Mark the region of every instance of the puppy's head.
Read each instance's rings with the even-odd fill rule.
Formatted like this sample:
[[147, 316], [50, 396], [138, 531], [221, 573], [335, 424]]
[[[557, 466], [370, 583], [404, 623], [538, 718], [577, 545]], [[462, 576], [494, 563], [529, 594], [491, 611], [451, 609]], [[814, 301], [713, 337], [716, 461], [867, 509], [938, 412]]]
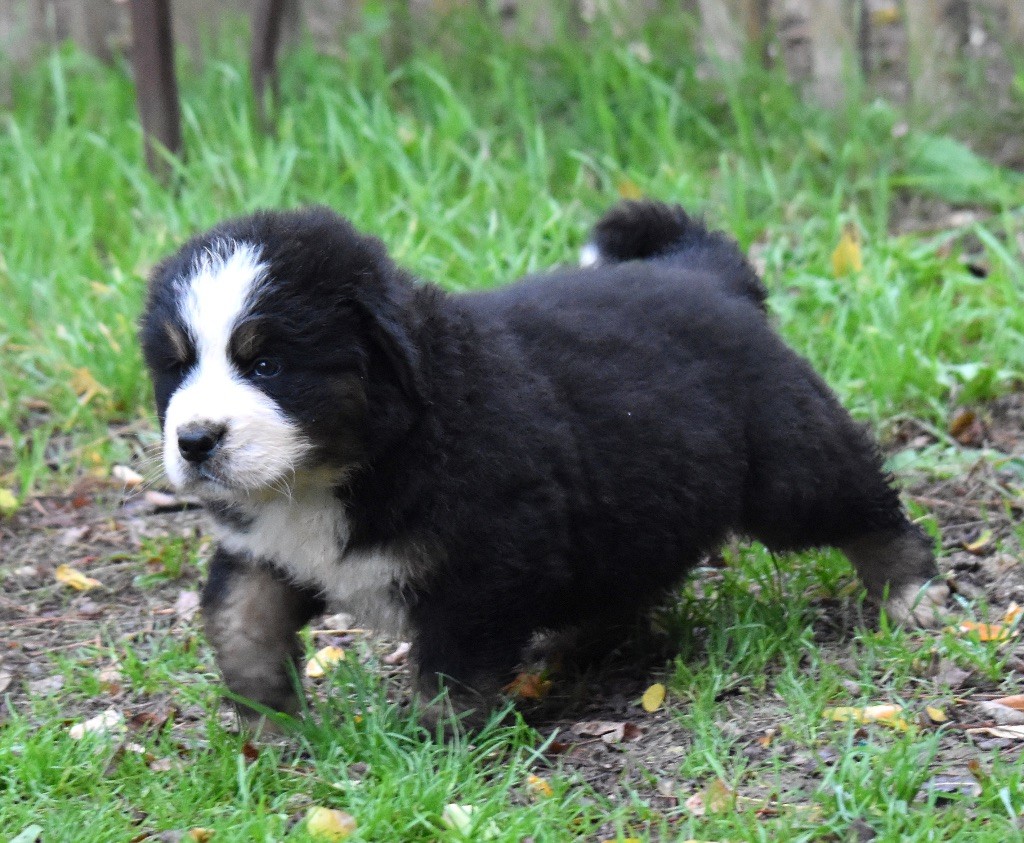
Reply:
[[153, 381], [158, 415], [163, 429], [163, 463], [168, 477], [176, 487], [210, 498], [232, 499], [286, 492], [293, 482], [311, 474], [339, 477], [363, 458], [372, 438], [370, 416], [376, 404], [412, 401], [416, 395], [416, 353], [406, 329], [404, 315], [409, 289], [377, 240], [358, 234], [347, 222], [324, 208], [304, 211], [260, 214], [225, 223], [193, 239], [154, 271], [140, 333], [145, 358]]

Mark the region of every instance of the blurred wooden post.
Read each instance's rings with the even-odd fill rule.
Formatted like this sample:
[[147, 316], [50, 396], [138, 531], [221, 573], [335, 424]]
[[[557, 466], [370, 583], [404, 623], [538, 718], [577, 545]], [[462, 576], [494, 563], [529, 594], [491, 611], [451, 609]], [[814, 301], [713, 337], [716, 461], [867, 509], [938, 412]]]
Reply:
[[763, 64], [767, 65], [769, 58], [767, 37], [769, 26], [769, 15], [771, 0], [698, 0], [705, 50], [726, 62], [739, 61], [748, 47], [755, 49]]
[[137, 105], [144, 134], [147, 163], [151, 171], [159, 173], [164, 170], [163, 162], [156, 148], [160, 145], [177, 156], [181, 150], [180, 111], [177, 86], [174, 71], [174, 51], [170, 12], [170, 0], [130, 0], [132, 32], [132, 62], [135, 79]]
[[806, 0], [807, 22], [811, 50], [812, 88], [817, 100], [826, 105], [835, 105], [842, 101], [845, 63], [857, 42], [853, 34], [852, 17], [848, 12], [846, 0]]
[[1007, 0], [1007, 17], [1008, 33], [1013, 43], [1019, 48], [1024, 48], [1024, 3], [1019, 0]]
[[742, 19], [742, 4], [745, 0], [698, 0], [701, 22], [701, 28], [706, 52], [725, 62], [737, 62], [742, 57], [743, 47], [741, 30], [738, 21]]
[[260, 122], [265, 129], [268, 124], [267, 108], [268, 84], [271, 104], [276, 103], [278, 95], [277, 52], [279, 46], [285, 7], [285, 0], [256, 0], [253, 21], [252, 41], [250, 54], [252, 86], [255, 98], [256, 112]]
[[937, 104], [950, 99], [953, 89], [953, 65], [958, 49], [966, 38], [966, 33], [957, 33], [953, 26], [949, 10], [959, 4], [945, 0], [908, 0], [905, 7], [908, 44], [908, 74], [912, 99], [917, 103]]
[[748, 44], [757, 49], [757, 53], [763, 66], [769, 66], [771, 59], [768, 41], [769, 24], [771, 0], [744, 0], [742, 9], [746, 39]]

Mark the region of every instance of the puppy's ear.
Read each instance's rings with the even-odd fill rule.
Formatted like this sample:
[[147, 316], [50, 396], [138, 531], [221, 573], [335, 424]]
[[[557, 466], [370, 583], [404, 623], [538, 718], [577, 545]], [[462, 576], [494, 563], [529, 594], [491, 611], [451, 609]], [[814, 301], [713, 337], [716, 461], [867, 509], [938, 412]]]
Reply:
[[389, 373], [409, 401], [416, 404], [422, 403], [423, 399], [419, 353], [399, 315], [399, 307], [394, 303], [389, 301], [385, 303], [363, 304], [363, 312], [367, 320], [369, 337], [374, 349], [385, 362]]

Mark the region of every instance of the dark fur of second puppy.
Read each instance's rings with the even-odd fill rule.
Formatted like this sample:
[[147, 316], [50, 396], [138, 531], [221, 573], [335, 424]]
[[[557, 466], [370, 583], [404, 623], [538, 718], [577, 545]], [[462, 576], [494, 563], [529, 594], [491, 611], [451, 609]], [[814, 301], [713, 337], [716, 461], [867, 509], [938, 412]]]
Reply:
[[366, 624], [410, 638], [419, 694], [429, 701], [444, 687], [454, 708], [487, 713], [534, 632], [625, 623], [664, 599], [697, 562], [734, 532], [760, 540], [776, 551], [835, 545], [847, 554], [867, 588], [898, 621], [928, 624], [946, 596], [926, 537], [907, 520], [873, 443], [807, 362], [786, 346], [765, 316], [765, 288], [734, 243], [669, 204], [636, 202], [619, 205], [600, 220], [586, 253], [588, 266], [531, 277], [489, 292], [454, 295], [413, 279], [390, 260], [382, 244], [326, 209], [262, 213], [225, 223], [193, 239], [154, 271], [140, 333], [164, 435], [164, 467], [175, 486], [205, 501], [218, 544], [203, 597], [206, 630], [230, 690], [279, 711], [296, 710], [291, 666], [301, 656], [296, 631], [330, 604], [350, 609]]

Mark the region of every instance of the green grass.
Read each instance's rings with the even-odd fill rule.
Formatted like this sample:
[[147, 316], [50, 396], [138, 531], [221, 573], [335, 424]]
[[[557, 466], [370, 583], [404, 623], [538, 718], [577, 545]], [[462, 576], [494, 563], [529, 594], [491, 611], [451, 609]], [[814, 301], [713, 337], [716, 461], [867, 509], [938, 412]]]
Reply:
[[[624, 192], [683, 202], [732, 234], [762, 262], [779, 328], [826, 376], [858, 417], [881, 427], [910, 414], [942, 431], [950, 404], [990, 399], [1024, 376], [1024, 180], [983, 160], [940, 131], [864, 94], [832, 113], [803, 102], [778, 74], [745, 65], [708, 80], [698, 75], [686, 20], [663, 17], [642, 33], [655, 59], [645, 64], [609, 34], [596, 31], [584, 50], [569, 37], [536, 48], [499, 38], [476, 16], [446, 19], [404, 65], [388, 67], [376, 46], [380, 19], [350, 41], [340, 61], [299, 48], [283, 61], [282, 105], [270, 135], [256, 130], [239, 38], [223, 37], [200, 67], [180, 66], [186, 153], [164, 186], [145, 171], [129, 76], [66, 47], [13, 75], [13, 103], [0, 117], [0, 298], [0, 429], [13, 448], [0, 451], [0, 484], [23, 500], [88, 471], [136, 457], [137, 441], [154, 442], [155, 426], [134, 332], [148, 270], [191, 232], [248, 209], [325, 202], [384, 239], [400, 262], [452, 290], [486, 287], [574, 257], [594, 219]], [[860, 703], [901, 699], [912, 709], [953, 698], [925, 681], [922, 665], [946, 658], [998, 684], [1006, 674], [1006, 650], [953, 636], [880, 629], [842, 647], [856, 673], [814, 635], [817, 599], [848, 595], [849, 569], [836, 555], [807, 558], [794, 568], [752, 548], [721, 578], [689, 586], [680, 609], [663, 620], [680, 647], [669, 699], [690, 736], [675, 774], [681, 798], [717, 779], [804, 808], [671, 817], [644, 792], [613, 800], [538, 762], [539, 737], [524, 726], [493, 728], [471, 744], [433, 742], [386, 700], [372, 670], [346, 664], [301, 737], [250, 762], [215, 714], [217, 690], [207, 651], [193, 640], [155, 635], [137, 646], [110, 629], [105, 645], [53, 657], [66, 688], [11, 714], [0, 727], [0, 829], [5, 836], [39, 823], [47, 840], [129, 840], [143, 829], [212, 828], [217, 840], [307, 839], [300, 818], [311, 803], [343, 808], [358, 819], [360, 840], [459, 840], [439, 819], [449, 802], [477, 808], [479, 840], [492, 822], [500, 840], [588, 840], [619, 837], [721, 840], [832, 840], [866, 824], [884, 840], [1011, 840], [1024, 807], [1021, 767], [984, 756], [980, 797], [916, 803], [942, 731], [863, 729], [822, 720], [823, 708], [850, 700], [850, 682], [861, 687]], [[118, 661], [136, 703], [169, 690], [208, 713], [194, 724], [132, 735], [154, 758], [175, 760], [167, 772], [99, 737], [75, 743], [66, 735], [65, 710], [100, 693], [95, 665]], [[729, 717], [769, 701], [781, 725], [766, 758], [754, 762], [739, 752]], [[138, 588], [156, 587], [198, 565], [191, 544], [165, 542], [140, 554]], [[973, 207], [981, 220], [900, 236], [910, 199]], [[861, 233], [864, 271], [835, 277], [830, 256], [847, 225]], [[839, 759], [794, 793], [793, 760], [780, 747], [808, 755], [830, 746]], [[895, 470], [961, 470], [955, 453], [938, 448], [898, 458]], [[555, 795], [533, 802], [523, 785], [530, 771], [548, 777]], [[968, 254], [988, 275], [975, 278], [962, 259]]]

